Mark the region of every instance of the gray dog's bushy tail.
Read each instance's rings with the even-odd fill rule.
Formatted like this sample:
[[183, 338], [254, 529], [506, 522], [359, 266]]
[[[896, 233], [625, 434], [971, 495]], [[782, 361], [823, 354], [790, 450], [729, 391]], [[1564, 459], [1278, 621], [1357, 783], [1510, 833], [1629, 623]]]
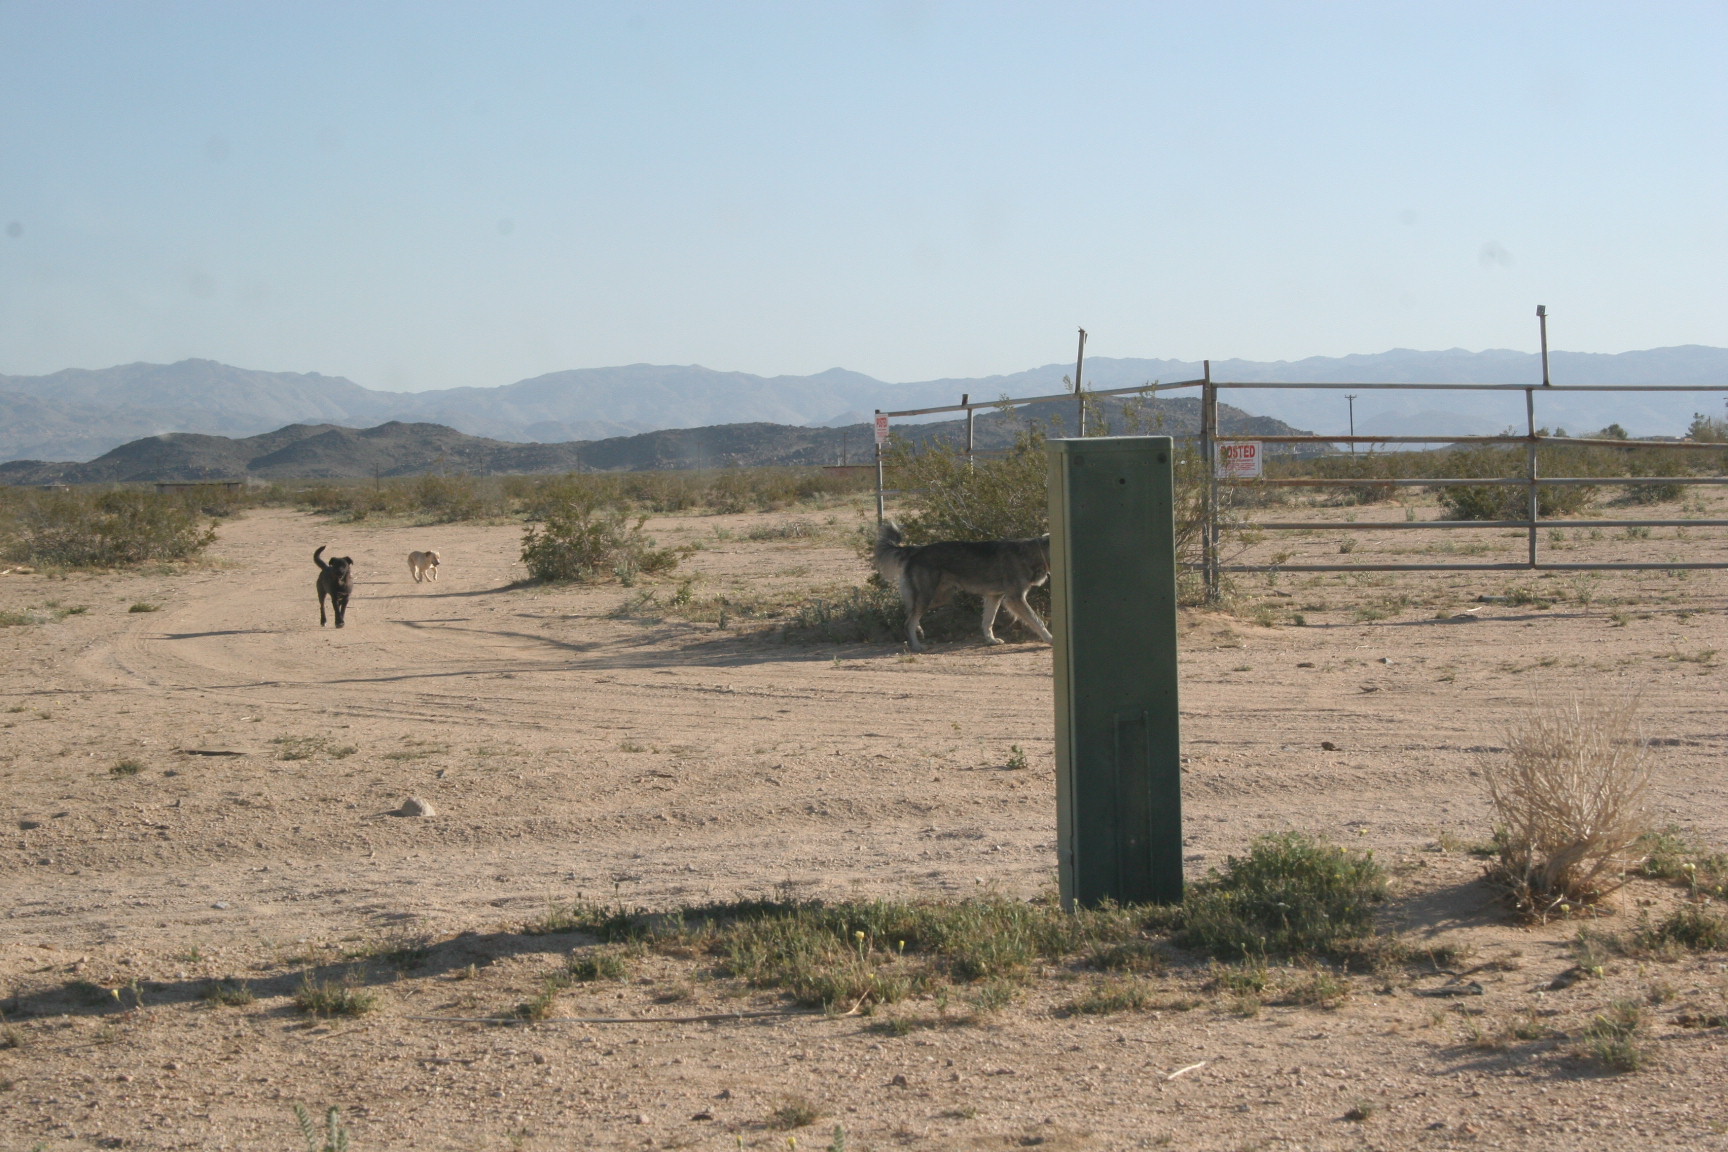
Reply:
[[890, 520], [880, 526], [873, 556], [875, 565], [883, 580], [892, 586], [897, 585], [904, 562], [904, 554], [906, 550], [904, 533], [896, 523]]

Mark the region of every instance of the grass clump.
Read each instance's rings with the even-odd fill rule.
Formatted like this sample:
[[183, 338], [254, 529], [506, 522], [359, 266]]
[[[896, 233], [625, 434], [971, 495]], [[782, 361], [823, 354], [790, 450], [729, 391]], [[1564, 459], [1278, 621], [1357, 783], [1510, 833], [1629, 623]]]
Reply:
[[1634, 937], [1636, 944], [1654, 951], [1665, 951], [1677, 948], [1689, 951], [1728, 951], [1728, 919], [1707, 905], [1699, 903], [1686, 903], [1660, 921], [1637, 932]]
[[1606, 1012], [1596, 1015], [1584, 1030], [1579, 1055], [1616, 1074], [1635, 1072], [1647, 1062], [1648, 1054], [1642, 1038], [1645, 1022], [1645, 1012], [1643, 1006], [1629, 999], [1611, 1002]]
[[1694, 900], [1706, 895], [1720, 897], [1728, 896], [1728, 854], [1708, 852], [1698, 847], [1676, 827], [1671, 826], [1642, 835], [1633, 849], [1644, 854], [1638, 870], [1645, 877], [1662, 880], [1688, 888]]
[[1622, 885], [1629, 852], [1650, 829], [1646, 805], [1649, 780], [1644, 743], [1638, 732], [1635, 702], [1586, 702], [1575, 699], [1566, 705], [1534, 712], [1507, 733], [1505, 755], [1484, 762], [1484, 777], [1498, 826], [1499, 856], [1488, 872], [1522, 914], [1537, 921], [1595, 903]]
[[596, 950], [582, 954], [572, 955], [566, 965], [566, 972], [571, 979], [582, 982], [623, 980], [627, 977], [629, 969], [628, 959], [621, 953], [611, 950]]
[[378, 996], [369, 990], [359, 987], [352, 980], [316, 980], [308, 974], [292, 999], [295, 1007], [310, 1015], [321, 1018], [344, 1017], [358, 1017], [375, 1010], [379, 1005]]
[[1152, 989], [1144, 980], [1117, 978], [1096, 983], [1084, 994], [1065, 1005], [1063, 1009], [1073, 1014], [1090, 1015], [1105, 1015], [1145, 1010], [1155, 1002]]
[[155, 612], [160, 610], [160, 605], [140, 601], [132, 604], [128, 609], [128, 613], [148, 613]]
[[1231, 857], [1223, 873], [1214, 872], [1191, 892], [1183, 908], [1182, 942], [1225, 959], [1277, 956], [1348, 956], [1351, 943], [1372, 935], [1372, 908], [1386, 898], [1387, 875], [1371, 854], [1349, 851], [1302, 833], [1292, 832], [1261, 837], [1243, 858]]
[[141, 773], [147, 765], [136, 759], [126, 758], [118, 761], [110, 769], [111, 775], [119, 778], [135, 776]]
[[682, 554], [674, 549], [659, 549], [642, 531], [646, 516], [634, 518], [618, 508], [602, 508], [593, 500], [573, 500], [548, 512], [540, 528], [529, 526], [522, 541], [521, 558], [534, 580], [554, 582], [590, 582], [613, 577], [629, 585], [637, 576], [668, 572], [678, 564]]
[[768, 1124], [783, 1131], [810, 1126], [825, 1114], [816, 1103], [807, 1097], [800, 1095], [791, 1095], [782, 1099], [769, 1114]]
[[248, 985], [228, 979], [210, 982], [200, 993], [201, 998], [211, 1005], [231, 1007], [242, 1007], [252, 1004], [257, 998]]

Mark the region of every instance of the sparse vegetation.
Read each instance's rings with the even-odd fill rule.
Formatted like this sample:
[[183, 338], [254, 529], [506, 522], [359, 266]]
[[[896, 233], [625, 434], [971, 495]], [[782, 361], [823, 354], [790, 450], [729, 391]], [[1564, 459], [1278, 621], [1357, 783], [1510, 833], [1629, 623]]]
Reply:
[[126, 758], [118, 761], [110, 769], [110, 773], [116, 777], [127, 777], [137, 775], [143, 771], [146, 765], [137, 759]]
[[212, 1005], [232, 1007], [242, 1007], [252, 1004], [257, 997], [244, 981], [218, 980], [207, 984], [201, 993], [201, 998]]
[[629, 969], [627, 957], [616, 950], [596, 949], [572, 955], [567, 962], [566, 971], [570, 978], [577, 981], [623, 980], [627, 977]]
[[339, 745], [327, 736], [283, 736], [272, 739], [272, 743], [278, 746], [277, 759], [283, 761], [295, 761], [312, 759], [317, 756], [324, 756], [333, 759], [344, 759], [358, 751], [354, 745]]
[[42, 567], [79, 569], [129, 567], [153, 561], [184, 560], [203, 552], [215, 539], [215, 524], [174, 497], [124, 489], [78, 488], [47, 491], [0, 490], [0, 556]]
[[308, 974], [292, 999], [295, 1007], [307, 1014], [322, 1018], [341, 1017], [358, 1017], [378, 1008], [378, 994], [359, 986], [352, 980], [316, 979]]
[[1642, 1005], [1630, 1000], [1618, 1000], [1611, 1003], [1606, 1011], [1595, 1016], [1584, 1030], [1580, 1055], [1613, 1072], [1626, 1073], [1637, 1071], [1647, 1062], [1648, 1054], [1643, 1038], [1645, 1027], [1645, 1011]]
[[1133, 978], [1115, 978], [1095, 984], [1084, 994], [1065, 1005], [1065, 1010], [1074, 1014], [1101, 1015], [1146, 1010], [1154, 1001], [1153, 988], [1144, 980]]
[[1501, 852], [1489, 872], [1521, 913], [1537, 920], [1595, 903], [1620, 886], [1632, 850], [1649, 828], [1645, 799], [1649, 783], [1644, 743], [1638, 732], [1635, 701], [1606, 702], [1575, 699], [1566, 705], [1534, 711], [1506, 734], [1506, 753], [1483, 761], [1484, 777], [1497, 824], [1496, 839]]
[[350, 1146], [348, 1134], [340, 1118], [340, 1110], [332, 1105], [326, 1112], [324, 1125], [321, 1131], [304, 1105], [296, 1104], [294, 1110], [298, 1126], [305, 1144], [306, 1152], [348, 1152]]
[[1689, 951], [1728, 951], [1728, 918], [1703, 903], [1687, 902], [1659, 922], [1637, 931], [1635, 939], [1640, 946], [1658, 952], [1673, 948]]
[[770, 1113], [769, 1122], [772, 1127], [788, 1130], [810, 1126], [824, 1115], [822, 1109], [808, 1097], [800, 1095], [792, 1095], [782, 1099]]
[[1215, 872], [1191, 892], [1183, 907], [1181, 942], [1227, 959], [1276, 956], [1347, 956], [1352, 943], [1372, 934], [1372, 908], [1386, 897], [1386, 874], [1369, 853], [1355, 852], [1294, 832], [1260, 838], [1244, 858], [1231, 857], [1222, 874]]
[[149, 613], [161, 610], [160, 606], [152, 603], [139, 601], [132, 604], [128, 609], [128, 613]]

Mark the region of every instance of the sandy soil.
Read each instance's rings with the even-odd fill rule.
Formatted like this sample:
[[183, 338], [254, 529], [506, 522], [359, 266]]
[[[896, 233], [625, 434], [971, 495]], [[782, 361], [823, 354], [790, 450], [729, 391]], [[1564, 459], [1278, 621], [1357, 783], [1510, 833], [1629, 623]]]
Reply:
[[[583, 940], [520, 934], [553, 903], [580, 897], [662, 908], [745, 895], [1034, 896], [1052, 887], [1054, 842], [1049, 649], [1034, 643], [944, 645], [916, 659], [888, 646], [811, 647], [626, 608], [642, 589], [516, 587], [518, 527], [347, 525], [269, 510], [224, 524], [210, 564], [183, 573], [0, 578], [0, 607], [43, 622], [0, 629], [0, 909], [0, 1148], [299, 1148], [292, 1106], [340, 1106], [355, 1149], [828, 1148], [842, 1125], [846, 1148], [1728, 1148], [1725, 1033], [1678, 1020], [1728, 1010], [1722, 954], [1663, 961], [1609, 960], [1604, 977], [1547, 990], [1573, 963], [1577, 924], [1509, 925], [1464, 849], [1490, 831], [1477, 766], [1531, 699], [1582, 691], [1642, 694], [1661, 773], [1657, 813], [1716, 845], [1728, 839], [1721, 755], [1728, 736], [1717, 650], [1728, 650], [1721, 576], [1321, 578], [1249, 579], [1238, 616], [1192, 615], [1183, 624], [1187, 861], [1196, 876], [1270, 829], [1301, 828], [1374, 849], [1399, 875], [1388, 925], [1465, 948], [1480, 997], [1424, 996], [1456, 980], [1439, 972], [1356, 982], [1342, 1006], [1238, 1010], [1206, 989], [1203, 966], [1172, 967], [1158, 1009], [1086, 1018], [1059, 1011], [1095, 974], [1052, 968], [998, 1012], [902, 1004], [903, 1035], [870, 1018], [791, 1014], [731, 1022], [493, 1025], [426, 1019], [507, 1013]], [[651, 526], [662, 541], [703, 541], [684, 569], [698, 595], [771, 596], [859, 580], [861, 564], [842, 536], [861, 513], [845, 507], [813, 538], [750, 540], [748, 529], [791, 516], [668, 518]], [[647, 957], [627, 982], [573, 987], [559, 1001], [564, 1016], [678, 1017], [785, 1006], [711, 977], [698, 959]], [[1652, 1063], [1632, 1075], [1606, 1075], [1570, 1055], [1589, 1016], [1622, 997], [1650, 1003]], [[289, 999], [303, 980], [360, 966], [382, 999], [379, 1011], [352, 1021], [309, 1021]], [[359, 583], [346, 630], [317, 627], [310, 552], [319, 543], [356, 558]], [[1672, 889], [1634, 884], [1608, 928], [1673, 904]], [[801, 1096], [824, 1115], [791, 1135], [770, 1125], [775, 1108]], [[1556, 1035], [1494, 1047], [1471, 1039], [1527, 1018]], [[257, 1000], [224, 1008], [200, 997], [221, 977], [245, 982]], [[424, 936], [430, 952], [406, 969], [361, 962]], [[1454, 547], [1425, 533], [1390, 532], [1359, 550]], [[413, 584], [407, 551], [440, 549], [442, 580]], [[1723, 540], [1658, 540], [1601, 546], [1723, 553]], [[1477, 602], [1521, 584], [1553, 603]], [[1316, 534], [1297, 549], [1336, 556], [1337, 535]], [[430, 802], [434, 816], [391, 816], [410, 795]]]

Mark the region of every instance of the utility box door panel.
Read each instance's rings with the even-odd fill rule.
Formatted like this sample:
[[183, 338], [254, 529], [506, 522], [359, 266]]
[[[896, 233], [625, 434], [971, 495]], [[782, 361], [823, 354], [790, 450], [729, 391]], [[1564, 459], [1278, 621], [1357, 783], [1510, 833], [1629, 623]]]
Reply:
[[1115, 437], [1048, 442], [1054, 619], [1060, 879], [1064, 904], [1180, 902], [1183, 892], [1174, 538], [1173, 440], [1168, 437]]

